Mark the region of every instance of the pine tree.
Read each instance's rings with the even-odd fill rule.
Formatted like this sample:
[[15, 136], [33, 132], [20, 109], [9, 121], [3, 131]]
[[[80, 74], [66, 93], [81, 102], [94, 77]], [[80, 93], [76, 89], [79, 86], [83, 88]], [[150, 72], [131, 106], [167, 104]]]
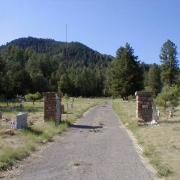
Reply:
[[161, 75], [163, 83], [167, 85], [171, 85], [176, 84], [178, 76], [178, 67], [177, 52], [177, 48], [175, 44], [172, 41], [168, 40], [163, 44], [163, 45], [161, 49], [160, 60], [161, 58], [162, 67], [162, 71]]
[[134, 51], [131, 46], [127, 43], [126, 43], [125, 47], [122, 47], [117, 50], [117, 54], [116, 58], [111, 64], [109, 71], [109, 79], [108, 79], [110, 91], [113, 96], [120, 96], [124, 99], [127, 99], [129, 95], [134, 95], [135, 91], [142, 89], [143, 85], [143, 75], [142, 70], [139, 65], [139, 63], [137, 60], [137, 56], [134, 56]]
[[148, 74], [148, 81], [147, 79], [148, 83], [148, 89], [153, 92], [154, 95], [156, 96], [161, 90], [161, 83], [160, 74], [160, 70], [158, 66], [159, 65], [153, 64], [150, 68]]

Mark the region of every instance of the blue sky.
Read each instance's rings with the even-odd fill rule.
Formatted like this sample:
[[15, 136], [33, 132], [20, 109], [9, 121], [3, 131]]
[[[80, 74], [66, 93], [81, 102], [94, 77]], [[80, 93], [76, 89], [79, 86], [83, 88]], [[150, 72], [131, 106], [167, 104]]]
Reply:
[[4, 44], [16, 38], [29, 36], [47, 38], [52, 38], [61, 41], [65, 41], [65, 25], [68, 24], [68, 41], [79, 41], [100, 52], [108, 54], [115, 55], [117, 49], [128, 41], [135, 50], [135, 55], [139, 56], [139, 59], [147, 63], [160, 63], [159, 56], [161, 45], [168, 39], [172, 40], [178, 47], [180, 53], [180, 0], [113, 0], [0, 0], [0, 44]]

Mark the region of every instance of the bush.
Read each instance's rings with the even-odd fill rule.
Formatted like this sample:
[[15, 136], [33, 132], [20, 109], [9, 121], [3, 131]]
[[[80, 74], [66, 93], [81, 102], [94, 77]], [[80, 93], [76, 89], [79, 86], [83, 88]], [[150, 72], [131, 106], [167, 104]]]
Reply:
[[25, 95], [25, 97], [26, 101], [30, 101], [34, 103], [32, 104], [36, 103], [34, 102], [42, 98], [41, 94], [38, 92], [37, 92], [33, 94], [28, 93], [30, 94]]
[[173, 108], [177, 106], [178, 106], [179, 102], [180, 89], [178, 89], [180, 88], [176, 85], [172, 86], [165, 86], [162, 90], [162, 92], [158, 95], [156, 99], [156, 103], [160, 106], [164, 107], [164, 109], [169, 108]]

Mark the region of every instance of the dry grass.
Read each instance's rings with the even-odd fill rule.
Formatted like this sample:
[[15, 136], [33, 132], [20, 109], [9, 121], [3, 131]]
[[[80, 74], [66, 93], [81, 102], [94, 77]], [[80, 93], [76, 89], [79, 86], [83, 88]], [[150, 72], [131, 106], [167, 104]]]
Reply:
[[124, 102], [119, 99], [113, 100], [113, 107], [127, 128], [128, 128], [133, 132], [139, 143], [143, 146], [144, 150], [144, 155], [148, 157], [153, 166], [157, 169], [158, 175], [167, 179], [180, 180], [180, 107], [178, 107], [175, 113], [175, 117], [171, 119], [167, 119], [167, 115], [161, 108], [161, 113], [160, 124], [157, 126], [138, 126], [137, 121], [135, 117], [135, 112], [136, 108], [135, 105], [135, 101]]
[[[1, 121], [0, 128], [0, 170], [5, 170], [10, 167], [19, 160], [20, 160], [29, 155], [31, 151], [33, 151], [37, 149], [39, 145], [43, 144], [49, 141], [53, 141], [54, 136], [61, 133], [66, 130], [69, 124], [70, 123], [79, 117], [89, 108], [105, 101], [102, 99], [94, 99], [76, 98], [75, 100], [74, 98], [73, 109], [70, 105], [71, 100], [68, 100], [69, 108], [67, 109], [66, 103], [63, 99], [63, 103], [65, 104], [65, 110], [67, 113], [63, 115], [63, 122], [59, 126], [55, 126], [55, 122], [48, 122], [44, 123], [43, 116], [43, 102], [36, 102], [34, 106], [32, 103], [23, 103], [23, 108], [19, 110], [28, 112], [28, 120], [30, 125], [29, 128], [22, 130], [6, 130], [10, 128], [10, 122]], [[3, 116], [12, 120], [14, 119], [19, 109], [14, 109], [12, 110], [7, 110], [3, 112]], [[7, 105], [1, 102], [1, 107], [2, 105], [6, 106]], [[10, 105], [13, 106], [13, 104]]]

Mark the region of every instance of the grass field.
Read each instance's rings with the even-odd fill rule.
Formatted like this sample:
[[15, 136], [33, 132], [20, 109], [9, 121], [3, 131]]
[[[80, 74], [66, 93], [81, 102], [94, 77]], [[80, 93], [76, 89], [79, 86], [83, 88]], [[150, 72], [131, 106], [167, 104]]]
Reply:
[[136, 109], [136, 105], [135, 101], [126, 102], [119, 99], [115, 99], [117, 100], [113, 100], [113, 108], [120, 118], [126, 127], [131, 130], [141, 146], [143, 147], [143, 154], [149, 158], [150, 162], [156, 169], [159, 176], [169, 180], [180, 180], [180, 107], [176, 108], [175, 117], [171, 119], [167, 119], [167, 114], [161, 109], [160, 125], [156, 126], [138, 126], [136, 117], [135, 113]]
[[[23, 159], [27, 156], [33, 151], [37, 149], [39, 145], [43, 144], [49, 141], [53, 141], [53, 137], [61, 133], [66, 130], [69, 124], [81, 116], [87, 109], [105, 101], [102, 99], [95, 99], [77, 98], [74, 99], [73, 107], [70, 105], [72, 100], [63, 100], [64, 105], [66, 114], [63, 114], [63, 122], [59, 126], [55, 126], [55, 122], [48, 122], [44, 123], [43, 116], [43, 102], [36, 102], [34, 106], [31, 102], [27, 102], [23, 103], [23, 108], [19, 109], [15, 109], [11, 108], [3, 111], [3, 116], [11, 120], [15, 119], [16, 115], [19, 111], [28, 111], [28, 121], [30, 125], [27, 129], [21, 130], [10, 130], [10, 122], [7, 122], [0, 120], [0, 170], [5, 170], [13, 165], [19, 160]], [[16, 104], [12, 103], [8, 105], [12, 108]], [[4, 103], [0, 103], [1, 107], [7, 105]]]

